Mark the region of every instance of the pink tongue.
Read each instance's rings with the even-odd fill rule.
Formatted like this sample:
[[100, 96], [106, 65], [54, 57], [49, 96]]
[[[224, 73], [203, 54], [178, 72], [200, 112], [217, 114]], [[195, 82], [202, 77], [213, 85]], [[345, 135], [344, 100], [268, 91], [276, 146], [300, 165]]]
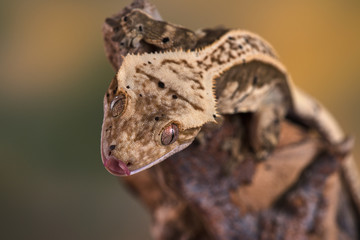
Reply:
[[130, 175], [130, 171], [127, 167], [122, 161], [115, 158], [116, 157], [111, 156], [111, 157], [105, 161], [104, 165], [109, 171], [111, 173], [115, 175], [121, 175], [121, 176], [125, 175], [129, 176]]

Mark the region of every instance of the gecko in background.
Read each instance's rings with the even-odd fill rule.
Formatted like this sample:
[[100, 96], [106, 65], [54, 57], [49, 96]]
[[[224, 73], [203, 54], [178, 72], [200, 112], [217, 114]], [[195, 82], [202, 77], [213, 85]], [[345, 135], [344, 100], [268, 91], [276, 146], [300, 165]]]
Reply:
[[162, 21], [156, 21], [149, 15], [145, 12], [139, 9], [134, 9], [123, 17], [120, 22], [121, 26], [125, 33], [128, 45], [131, 45], [136, 48], [140, 45], [140, 41], [142, 40], [148, 43], [156, 46], [162, 49], [171, 49], [178, 48], [187, 49], [191, 49], [195, 47], [197, 39], [197, 37], [194, 32], [181, 26], [172, 24]]

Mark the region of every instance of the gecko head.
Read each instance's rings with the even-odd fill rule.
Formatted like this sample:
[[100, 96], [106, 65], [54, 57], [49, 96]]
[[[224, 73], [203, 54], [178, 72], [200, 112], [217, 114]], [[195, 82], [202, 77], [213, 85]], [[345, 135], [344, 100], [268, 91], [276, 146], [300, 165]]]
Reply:
[[120, 23], [121, 23], [123, 30], [124, 28], [125, 33], [133, 35], [132, 37], [135, 37], [140, 34], [141, 35], [145, 31], [146, 31], [144, 24], [148, 22], [150, 18], [148, 14], [143, 11], [138, 9], [134, 9], [124, 16], [122, 18]]
[[[164, 67], [159, 68], [162, 63], [153, 58], [149, 59], [143, 57], [135, 61], [136, 65], [126, 57], [117, 75], [112, 81], [104, 98], [104, 116], [102, 130], [101, 152], [104, 166], [109, 172], [115, 175], [131, 175], [146, 169], [164, 160], [175, 153], [189, 146], [200, 130], [203, 124], [209, 121], [213, 121], [213, 113], [208, 117], [203, 117], [201, 102], [196, 102], [182, 89], [184, 84], [179, 84], [179, 80], [170, 74], [163, 71]], [[128, 56], [131, 58], [136, 56]]]

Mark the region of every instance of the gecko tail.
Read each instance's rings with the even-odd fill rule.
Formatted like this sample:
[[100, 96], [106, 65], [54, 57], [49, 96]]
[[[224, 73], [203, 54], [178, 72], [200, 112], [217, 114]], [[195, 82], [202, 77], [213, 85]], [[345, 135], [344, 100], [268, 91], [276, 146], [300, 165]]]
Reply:
[[357, 212], [360, 213], [360, 175], [358, 171], [352, 154], [351, 153], [354, 146], [355, 138], [351, 136], [345, 136], [345, 135], [339, 125], [331, 114], [319, 103], [314, 99], [293, 85], [292, 86], [293, 106], [292, 113], [296, 118], [301, 120], [304, 124], [316, 130], [323, 139], [327, 142], [329, 151], [333, 153], [342, 163], [341, 172], [342, 172], [343, 182], [348, 189], [355, 206]]
[[355, 144], [355, 137], [350, 135], [350, 136], [345, 137], [345, 139], [341, 142], [337, 144], [333, 145], [330, 146], [330, 150], [337, 158], [341, 160], [345, 159], [349, 156], [350, 156]]
[[341, 168], [343, 183], [349, 191], [357, 213], [360, 213], [360, 175], [357, 169], [353, 155], [351, 153], [354, 146], [355, 138], [351, 136], [345, 136], [345, 135], [339, 125], [331, 114], [319, 103], [314, 99], [293, 85], [292, 84], [293, 107], [291, 115], [292, 115], [302, 123], [307, 126], [316, 130], [323, 139], [327, 142], [328, 146], [326, 146], [341, 163], [342, 167]]
[[326, 108], [322, 105], [316, 100], [309, 95], [305, 93], [300, 89], [295, 86], [292, 86], [293, 105], [292, 114], [296, 116], [296, 118], [300, 119], [303, 123], [311, 128], [315, 129], [319, 134], [327, 142], [331, 145], [340, 145], [346, 140], [346, 136], [340, 126], [335, 119]]

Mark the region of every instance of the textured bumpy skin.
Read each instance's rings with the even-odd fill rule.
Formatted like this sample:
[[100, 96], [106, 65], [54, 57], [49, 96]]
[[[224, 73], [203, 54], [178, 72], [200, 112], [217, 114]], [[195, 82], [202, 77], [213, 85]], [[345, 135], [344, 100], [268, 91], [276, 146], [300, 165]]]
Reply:
[[[215, 122], [217, 114], [231, 114], [239, 112], [259, 112], [259, 131], [255, 132], [255, 144], [259, 148], [254, 150], [259, 152], [259, 158], [266, 156], [277, 142], [278, 137], [271, 132], [267, 133], [267, 129], [275, 129], [272, 124], [283, 118], [286, 113], [293, 112], [320, 127], [319, 131], [331, 142], [341, 142], [344, 137], [341, 131], [328, 113], [315, 102], [293, 87], [285, 68], [277, 59], [270, 45], [256, 35], [249, 32], [238, 30], [234, 30], [226, 33], [217, 41], [201, 50], [195, 51], [180, 51], [126, 56], [122, 65], [111, 85], [104, 99], [104, 117], [102, 135], [102, 155], [105, 166], [112, 173], [116, 175], [130, 175], [145, 169], [163, 160], [186, 147], [192, 142], [203, 125], [209, 122]], [[161, 142], [162, 134], [167, 127], [174, 123], [179, 129], [178, 138], [171, 144], [165, 145]], [[222, 82], [218, 82], [223, 86], [218, 88], [218, 105], [216, 101], [214, 92], [214, 79], [226, 71], [231, 75]], [[242, 77], [231, 76], [232, 72], [242, 75]], [[265, 138], [262, 143], [256, 140]]]

